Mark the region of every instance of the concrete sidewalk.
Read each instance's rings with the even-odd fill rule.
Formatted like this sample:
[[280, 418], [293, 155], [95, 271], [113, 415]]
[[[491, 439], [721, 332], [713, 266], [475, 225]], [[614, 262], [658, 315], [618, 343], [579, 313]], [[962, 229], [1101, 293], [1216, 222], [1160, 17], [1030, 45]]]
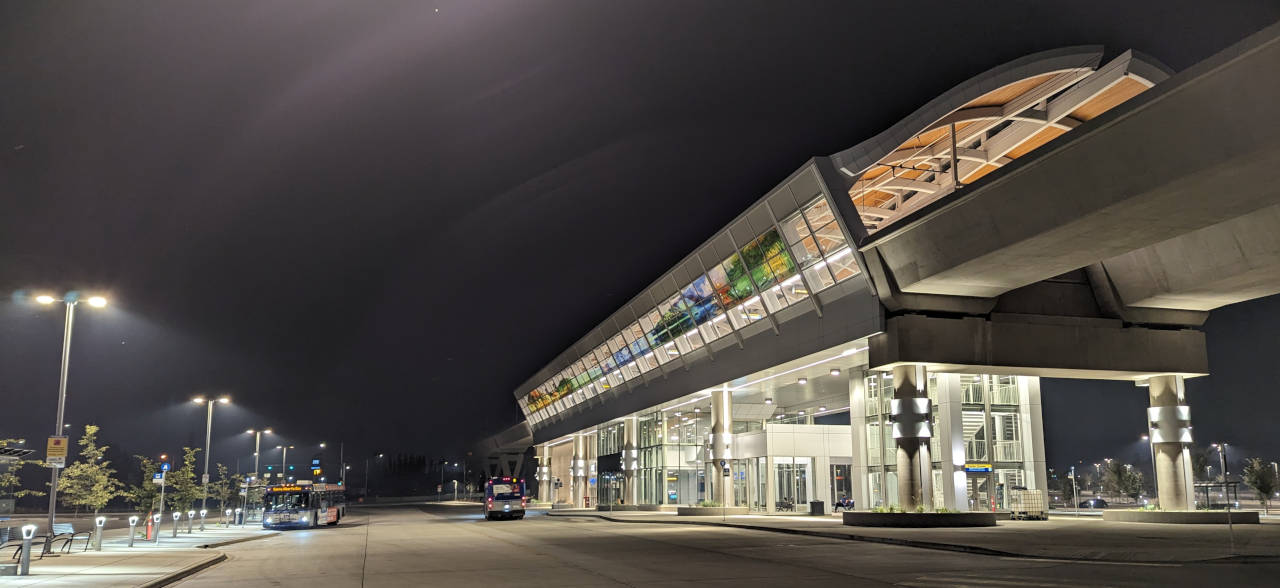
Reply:
[[[82, 551], [83, 543], [78, 539], [70, 553], [42, 559], [32, 556], [31, 575], [24, 577], [4, 577], [4, 586], [34, 586], [49, 587], [72, 586], [162, 586], [226, 559], [221, 551], [209, 547], [279, 534], [253, 525], [227, 528], [206, 526], [206, 531], [185, 532], [185, 525], [181, 525], [177, 538], [172, 537], [172, 527], [167, 524], [162, 527], [159, 544], [136, 538], [134, 548], [128, 548], [128, 529], [106, 531], [102, 551]], [[17, 563], [4, 557], [3, 563]], [[38, 554], [38, 545], [32, 552]]]
[[899, 529], [844, 526], [838, 516], [751, 515], [720, 517], [683, 517], [661, 512], [623, 512], [611, 513], [580, 509], [551, 511], [547, 516], [562, 517], [591, 517], [618, 522], [725, 526], [747, 529], [1001, 556], [1093, 561], [1169, 563], [1246, 560], [1280, 560], [1280, 524], [1236, 525], [1232, 534], [1225, 525], [1178, 525], [1105, 522], [1096, 517], [1055, 517], [1048, 521], [999, 521], [995, 528]]

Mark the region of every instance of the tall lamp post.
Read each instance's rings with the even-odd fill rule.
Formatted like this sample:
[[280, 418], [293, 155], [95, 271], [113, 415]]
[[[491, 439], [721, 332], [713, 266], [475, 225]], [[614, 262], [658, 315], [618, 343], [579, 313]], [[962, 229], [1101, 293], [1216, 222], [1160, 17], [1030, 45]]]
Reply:
[[261, 438], [263, 434], [272, 434], [272, 429], [268, 427], [260, 430], [250, 429], [245, 432], [255, 435], [254, 452], [254, 472], [253, 476], [255, 481], [260, 480], [260, 466], [259, 459]]
[[[207, 510], [208, 487], [207, 486], [210, 480], [209, 471], [210, 448], [211, 436], [211, 429], [215, 400], [207, 400], [203, 397], [197, 397], [192, 400], [197, 404], [203, 404], [207, 406], [206, 433], [204, 452], [202, 483], [203, 494], [201, 506], [202, 512]], [[224, 396], [217, 399], [215, 403], [228, 404], [230, 401], [229, 397]], [[201, 526], [201, 530], [204, 531], [204, 522], [202, 518]]]
[[[69, 293], [61, 299], [65, 305], [64, 332], [62, 350], [58, 401], [54, 436], [63, 436], [67, 380], [68, 378], [70, 349], [76, 307], [81, 300], [77, 293]], [[51, 467], [51, 478], [49, 494], [49, 508], [43, 553], [50, 553], [55, 517], [59, 472], [59, 467]], [[86, 299], [90, 306], [101, 309], [107, 305], [107, 300], [100, 296], [94, 296]], [[59, 300], [50, 295], [38, 295], [35, 300], [42, 305], [50, 305]]]
[[1141, 439], [1147, 443], [1149, 447], [1149, 453], [1151, 461], [1152, 473], [1152, 484], [1154, 488], [1157, 484], [1156, 464], [1154, 458], [1154, 450], [1150, 435], [1142, 435]]
[[275, 448], [282, 449], [282, 465], [281, 476], [288, 477], [287, 470], [287, 450], [295, 447], [291, 445], [279, 445]]
[[[365, 498], [369, 498], [369, 457], [365, 457]], [[383, 459], [383, 453], [378, 453], [378, 459]]]

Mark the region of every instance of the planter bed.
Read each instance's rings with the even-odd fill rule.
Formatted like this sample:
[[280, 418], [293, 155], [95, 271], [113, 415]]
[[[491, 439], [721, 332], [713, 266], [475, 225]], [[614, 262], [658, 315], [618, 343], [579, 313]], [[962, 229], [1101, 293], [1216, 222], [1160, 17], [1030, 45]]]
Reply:
[[843, 512], [843, 524], [849, 526], [921, 528], [950, 527], [979, 527], [996, 526], [996, 514], [989, 512], [936, 513], [884, 513], [862, 512]]
[[748, 507], [709, 507], [687, 506], [680, 506], [677, 510], [677, 516], [712, 516], [731, 515], [744, 515], [748, 514]]
[[[1130, 510], [1108, 510], [1103, 513], [1103, 521], [1178, 524], [1228, 524], [1227, 511], [1152, 511]], [[1231, 524], [1260, 524], [1258, 511], [1231, 511], [1230, 516]]]

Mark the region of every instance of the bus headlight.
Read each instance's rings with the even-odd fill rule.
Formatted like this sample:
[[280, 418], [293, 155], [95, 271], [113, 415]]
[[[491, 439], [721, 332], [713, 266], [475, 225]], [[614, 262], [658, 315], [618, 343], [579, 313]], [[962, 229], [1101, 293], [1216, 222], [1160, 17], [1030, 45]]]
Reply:
[[303, 516], [299, 519], [301, 523], [306, 523], [308, 522], [308, 518], [307, 516]]
[[267, 517], [264, 521], [268, 524], [272, 524], [273, 522], [273, 518], [271, 517]]

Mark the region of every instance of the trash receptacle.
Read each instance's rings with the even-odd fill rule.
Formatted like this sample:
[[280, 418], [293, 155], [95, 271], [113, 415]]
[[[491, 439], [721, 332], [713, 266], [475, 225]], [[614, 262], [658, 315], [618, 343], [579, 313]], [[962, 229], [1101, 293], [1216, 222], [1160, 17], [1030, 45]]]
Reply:
[[825, 509], [825, 501], [810, 501], [809, 504], [810, 511], [809, 514], [813, 516], [823, 516], [826, 514]]

